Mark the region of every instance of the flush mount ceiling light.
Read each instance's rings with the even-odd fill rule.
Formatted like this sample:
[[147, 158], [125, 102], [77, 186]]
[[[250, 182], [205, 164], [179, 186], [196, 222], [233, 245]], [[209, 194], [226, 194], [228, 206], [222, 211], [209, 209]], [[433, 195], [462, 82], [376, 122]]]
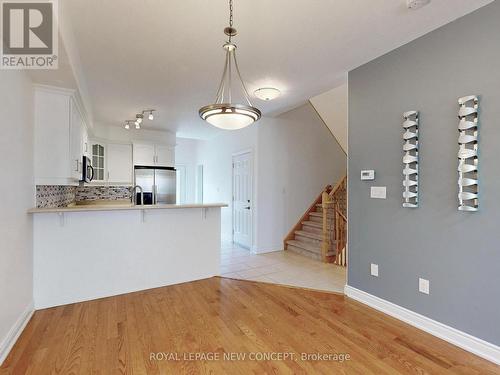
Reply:
[[262, 100], [269, 101], [275, 99], [280, 96], [281, 93], [279, 89], [270, 87], [266, 87], [264, 88], [260, 88], [254, 91], [254, 95], [258, 98]]
[[[237, 36], [237, 31], [233, 26], [233, 0], [229, 0], [229, 8], [230, 12], [229, 21], [229, 27], [224, 28], [224, 32], [228, 37], [228, 41], [222, 46], [226, 53], [225, 63], [221, 81], [217, 91], [215, 103], [202, 107], [199, 111], [200, 117], [212, 125], [219, 128], [229, 130], [234, 130], [243, 128], [257, 121], [261, 118], [261, 113], [259, 109], [252, 106], [248, 92], [242, 79], [236, 58], [236, 45], [232, 43], [232, 37]], [[233, 83], [232, 75], [233, 67], [241, 85], [241, 89], [246, 104], [233, 103], [232, 81]]]
[[407, 0], [407, 7], [410, 9], [415, 10], [423, 7], [431, 2], [431, 0]]

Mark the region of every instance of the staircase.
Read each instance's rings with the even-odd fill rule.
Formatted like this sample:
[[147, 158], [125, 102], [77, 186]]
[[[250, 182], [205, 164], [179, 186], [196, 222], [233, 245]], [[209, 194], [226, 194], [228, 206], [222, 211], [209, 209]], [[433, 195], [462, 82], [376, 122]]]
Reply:
[[335, 263], [344, 266], [346, 265], [346, 234], [347, 226], [346, 211], [347, 207], [346, 190], [347, 179], [345, 175], [333, 188], [331, 185], [326, 186], [293, 228], [284, 240], [284, 249], [314, 259], [329, 263]]

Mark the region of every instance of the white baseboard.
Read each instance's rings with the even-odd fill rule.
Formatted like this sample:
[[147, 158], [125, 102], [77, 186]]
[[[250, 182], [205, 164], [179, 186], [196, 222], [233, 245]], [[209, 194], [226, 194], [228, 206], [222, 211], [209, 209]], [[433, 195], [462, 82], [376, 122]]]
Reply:
[[6, 336], [0, 344], [0, 366], [1, 366], [24, 329], [31, 318], [34, 312], [33, 302], [31, 302], [12, 327]]
[[280, 251], [283, 251], [283, 244], [281, 241], [280, 243], [268, 245], [258, 246], [256, 245], [252, 247], [252, 252], [255, 254], [262, 254]]
[[494, 363], [500, 364], [500, 347], [446, 325], [385, 300], [353, 287], [346, 285], [344, 290], [346, 295], [351, 298], [398, 319], [444, 340]]

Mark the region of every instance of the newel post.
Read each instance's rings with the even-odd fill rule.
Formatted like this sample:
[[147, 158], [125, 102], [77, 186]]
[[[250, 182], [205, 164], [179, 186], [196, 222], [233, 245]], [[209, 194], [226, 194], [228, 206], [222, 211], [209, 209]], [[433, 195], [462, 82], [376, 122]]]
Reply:
[[328, 233], [328, 211], [330, 200], [330, 195], [326, 192], [322, 192], [322, 197], [322, 239], [323, 237], [321, 250], [322, 256], [322, 261], [327, 263], [327, 254], [331, 246], [330, 237]]

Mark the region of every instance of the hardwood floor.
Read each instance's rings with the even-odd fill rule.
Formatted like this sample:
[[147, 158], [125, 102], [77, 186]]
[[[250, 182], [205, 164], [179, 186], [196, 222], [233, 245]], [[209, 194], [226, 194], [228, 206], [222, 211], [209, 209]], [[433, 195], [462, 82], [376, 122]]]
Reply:
[[[248, 281], [213, 278], [204, 280], [38, 311], [34, 315], [7, 359], [0, 369], [0, 374], [33, 374], [37, 375], [60, 374], [265, 374], [473, 374], [500, 374], [499, 367], [401, 322], [339, 295]], [[302, 360], [300, 353], [349, 354], [350, 360]], [[294, 358], [285, 360], [252, 360], [257, 356], [272, 353], [294, 353]], [[224, 360], [223, 353], [243, 353], [245, 360]], [[210, 356], [212, 360], [187, 360], [188, 353]], [[164, 360], [168, 353], [178, 353], [179, 359]]]

